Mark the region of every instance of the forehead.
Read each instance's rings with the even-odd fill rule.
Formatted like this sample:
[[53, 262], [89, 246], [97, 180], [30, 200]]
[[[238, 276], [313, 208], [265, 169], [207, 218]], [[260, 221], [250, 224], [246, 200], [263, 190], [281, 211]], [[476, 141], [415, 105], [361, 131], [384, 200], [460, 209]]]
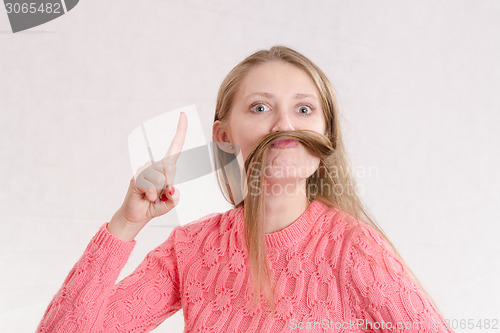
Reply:
[[250, 93], [256, 91], [264, 91], [287, 94], [288, 93], [294, 95], [298, 93], [315, 95], [319, 99], [319, 92], [311, 77], [303, 70], [289, 63], [282, 61], [270, 61], [254, 66], [245, 76], [240, 85], [240, 91], [245, 97], [245, 93]]

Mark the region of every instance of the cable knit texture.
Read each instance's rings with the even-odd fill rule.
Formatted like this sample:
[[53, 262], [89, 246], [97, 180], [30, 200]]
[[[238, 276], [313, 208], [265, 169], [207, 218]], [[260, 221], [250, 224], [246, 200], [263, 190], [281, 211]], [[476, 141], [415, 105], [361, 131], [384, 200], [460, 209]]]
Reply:
[[387, 243], [375, 230], [341, 211], [314, 200], [297, 220], [285, 229], [265, 236], [272, 270], [284, 297], [277, 302], [277, 311], [272, 313], [266, 303], [255, 305], [251, 302], [252, 288], [247, 265], [247, 255], [243, 231], [244, 207], [209, 215], [183, 226], [176, 227], [165, 242], [149, 253], [133, 273], [115, 285], [116, 280], [135, 245], [118, 239], [108, 232], [106, 222], [91, 240], [83, 255], [70, 272], [61, 288], [49, 305], [36, 332], [149, 332], [182, 307], [185, 320], [185, 332], [443, 332], [453, 332], [445, 326], [443, 318], [412, 280]]

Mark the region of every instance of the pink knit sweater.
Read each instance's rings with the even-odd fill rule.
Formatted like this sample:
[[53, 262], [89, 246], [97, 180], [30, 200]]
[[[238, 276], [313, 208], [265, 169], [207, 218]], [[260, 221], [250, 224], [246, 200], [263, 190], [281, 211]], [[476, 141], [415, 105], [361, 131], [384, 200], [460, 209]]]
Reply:
[[276, 314], [271, 313], [266, 303], [256, 306], [251, 306], [250, 295], [252, 291], [247, 265], [247, 256], [243, 233], [244, 207], [206, 216], [189, 224], [175, 228], [165, 242], [149, 253], [133, 273], [115, 285], [116, 280], [136, 243], [121, 241], [108, 232], [106, 222], [91, 240], [83, 255], [70, 272], [63, 285], [46, 310], [37, 332], [146, 332], [153, 329], [182, 307], [185, 320], [185, 332], [354, 332], [453, 332], [445, 326], [443, 318], [411, 279], [388, 245], [373, 228], [358, 223], [352, 216], [314, 200], [296, 221], [281, 231], [266, 235], [270, 264], [284, 296], [277, 304]]

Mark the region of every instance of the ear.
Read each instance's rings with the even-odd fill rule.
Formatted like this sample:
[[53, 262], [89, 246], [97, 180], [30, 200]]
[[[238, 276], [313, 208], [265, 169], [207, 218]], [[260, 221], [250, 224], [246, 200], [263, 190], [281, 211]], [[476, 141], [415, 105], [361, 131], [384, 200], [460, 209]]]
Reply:
[[213, 137], [215, 141], [219, 148], [227, 153], [234, 153], [234, 146], [236, 145], [231, 143], [224, 123], [223, 124], [220, 120], [216, 120], [213, 125], [212, 131], [213, 133]]

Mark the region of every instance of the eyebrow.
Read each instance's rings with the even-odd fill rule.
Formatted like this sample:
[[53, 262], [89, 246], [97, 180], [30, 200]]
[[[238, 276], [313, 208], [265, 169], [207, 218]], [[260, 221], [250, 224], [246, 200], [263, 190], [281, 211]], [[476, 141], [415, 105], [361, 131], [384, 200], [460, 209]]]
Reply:
[[[263, 92], [255, 92], [257, 93], [252, 93], [246, 96], [247, 99], [252, 96], [256, 95], [265, 97], [269, 98], [273, 98], [274, 96], [274, 95], [269, 93]], [[316, 100], [318, 99], [313, 95], [309, 94], [297, 93], [294, 97], [297, 99], [306, 98], [308, 97], [313, 99]]]

